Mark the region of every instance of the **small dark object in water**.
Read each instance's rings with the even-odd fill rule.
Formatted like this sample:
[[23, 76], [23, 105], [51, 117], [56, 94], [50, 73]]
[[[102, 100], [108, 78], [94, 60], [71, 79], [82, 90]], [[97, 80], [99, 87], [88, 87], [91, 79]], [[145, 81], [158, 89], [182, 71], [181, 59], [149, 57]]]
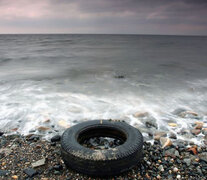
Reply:
[[122, 79], [126, 77], [123, 75], [117, 75], [113, 77], [120, 79]]

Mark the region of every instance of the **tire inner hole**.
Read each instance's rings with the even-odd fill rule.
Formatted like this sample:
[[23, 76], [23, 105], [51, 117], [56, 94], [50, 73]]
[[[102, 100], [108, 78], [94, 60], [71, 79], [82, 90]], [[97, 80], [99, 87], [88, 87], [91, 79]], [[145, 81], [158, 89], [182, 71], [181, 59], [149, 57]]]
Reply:
[[126, 141], [127, 137], [127, 135], [123, 132], [122, 131], [115, 128], [109, 128], [97, 127], [95, 128], [91, 128], [80, 132], [78, 138], [77, 136], [77, 141], [83, 146], [92, 149], [102, 150], [105, 149], [111, 149], [121, 145]]

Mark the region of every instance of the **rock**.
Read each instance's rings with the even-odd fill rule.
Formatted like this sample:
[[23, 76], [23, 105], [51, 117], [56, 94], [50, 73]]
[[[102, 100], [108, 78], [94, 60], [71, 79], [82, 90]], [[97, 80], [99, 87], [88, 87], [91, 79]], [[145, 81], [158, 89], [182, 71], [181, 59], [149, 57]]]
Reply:
[[186, 109], [182, 108], [177, 108], [179, 109], [175, 109], [172, 113], [172, 114], [176, 115], [180, 115], [179, 114], [186, 111]]
[[44, 158], [42, 159], [37, 161], [33, 163], [32, 164], [33, 169], [34, 168], [39, 167], [45, 165], [45, 163], [46, 159]]
[[177, 179], [181, 179], [181, 175], [177, 175], [176, 177]]
[[70, 126], [65, 120], [61, 120], [58, 122], [59, 126], [66, 128], [69, 128]]
[[31, 141], [36, 141], [40, 139], [41, 138], [37, 135], [33, 135], [29, 137], [28, 140]]
[[201, 153], [198, 155], [200, 159], [201, 160], [206, 162], [207, 164], [207, 152], [202, 152], [204, 153]]
[[150, 115], [149, 114], [148, 112], [137, 112], [132, 116], [139, 118], [141, 117], [142, 118]]
[[195, 129], [191, 130], [191, 132], [193, 135], [197, 135], [200, 134], [201, 130], [199, 129]]
[[46, 119], [45, 121], [44, 119], [44, 123], [49, 123], [50, 121], [50, 119]]
[[51, 129], [48, 127], [41, 126], [37, 128], [38, 131], [43, 132]]
[[189, 150], [192, 154], [197, 155], [198, 154], [197, 149], [197, 147], [190, 147], [189, 149], [188, 147], [188, 152]]
[[114, 78], [122, 79], [126, 77], [123, 75], [115, 75]]
[[61, 165], [56, 165], [52, 168], [57, 171], [61, 171], [63, 168], [63, 166]]
[[39, 173], [35, 170], [31, 168], [27, 168], [29, 169], [24, 169], [24, 171], [22, 171], [30, 177], [33, 177]]
[[11, 149], [7, 148], [1, 148], [0, 150], [0, 154], [5, 154], [6, 156], [10, 154], [12, 151]]
[[203, 125], [204, 124], [197, 124], [195, 127], [195, 129], [202, 129]]
[[160, 140], [161, 137], [166, 137], [167, 135], [167, 133], [163, 132], [155, 132], [154, 135], [154, 140]]
[[207, 133], [204, 137], [205, 140], [207, 140]]
[[171, 132], [169, 135], [169, 138], [173, 139], [177, 139], [177, 138], [176, 134]]
[[177, 124], [175, 123], [168, 123], [169, 126], [173, 127], [177, 127]]
[[1, 137], [4, 133], [0, 131], [0, 135]]
[[173, 170], [174, 173], [177, 173], [178, 172], [178, 168], [176, 167], [174, 167]]
[[0, 176], [6, 176], [10, 174], [9, 171], [3, 170], [0, 169]]
[[181, 156], [180, 155], [178, 151], [174, 148], [170, 148], [170, 149], [165, 150], [163, 153], [164, 156], [168, 156], [174, 158]]
[[186, 112], [181, 112], [179, 115], [180, 117], [185, 118], [193, 118], [198, 119], [198, 114], [194, 112], [190, 111], [184, 111]]
[[207, 128], [203, 128], [202, 131], [203, 134], [206, 135], [207, 135]]
[[168, 138], [164, 137], [161, 137], [160, 140], [160, 142], [162, 146], [162, 148], [164, 148], [168, 146], [171, 146], [172, 145], [172, 141]]
[[51, 138], [51, 142], [57, 142], [61, 140], [61, 136], [60, 135], [56, 135]]
[[161, 165], [158, 167], [159, 171], [160, 171], [164, 172], [164, 168], [163, 165]]
[[18, 179], [18, 176], [17, 175], [13, 175], [12, 178], [13, 179]]
[[183, 159], [183, 161], [188, 165], [186, 166], [190, 166], [191, 163], [191, 159], [185, 158], [187, 159]]

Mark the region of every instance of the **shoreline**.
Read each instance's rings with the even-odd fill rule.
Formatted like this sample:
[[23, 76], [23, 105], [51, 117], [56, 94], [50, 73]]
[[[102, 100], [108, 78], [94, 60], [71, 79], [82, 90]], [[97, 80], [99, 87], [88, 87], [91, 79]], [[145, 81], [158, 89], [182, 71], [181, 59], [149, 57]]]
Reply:
[[[42, 180], [63, 179], [71, 180], [76, 179], [80, 180], [87, 179], [95, 180], [100, 178], [89, 177], [66, 168], [60, 154], [60, 139], [58, 138], [51, 140], [54, 142], [43, 140], [37, 135], [28, 136], [12, 135], [5, 136], [1, 133], [0, 138], [0, 179], [38, 179]], [[207, 173], [207, 146], [203, 146], [189, 145], [184, 142], [179, 141], [176, 145], [172, 144], [168, 144], [163, 149], [161, 140], [155, 140], [153, 145], [144, 141], [143, 152], [144, 156], [141, 162], [133, 169], [123, 174], [114, 177], [106, 178], [111, 180], [144, 179], [199, 179], [204, 180]]]

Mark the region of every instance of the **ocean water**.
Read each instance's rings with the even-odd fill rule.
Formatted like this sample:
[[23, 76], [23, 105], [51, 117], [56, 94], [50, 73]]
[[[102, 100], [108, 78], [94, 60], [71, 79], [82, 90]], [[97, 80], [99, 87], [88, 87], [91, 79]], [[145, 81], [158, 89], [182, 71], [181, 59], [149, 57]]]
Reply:
[[[58, 132], [62, 133], [66, 126], [72, 126], [83, 121], [95, 119], [119, 119], [124, 120], [134, 126], [139, 127], [145, 137], [149, 139], [148, 135], [148, 131], [163, 131], [176, 133], [180, 139], [189, 139], [197, 143], [201, 142], [202, 134], [194, 138], [180, 135], [180, 131], [192, 129], [192, 124], [196, 121], [202, 121], [206, 123], [207, 119], [207, 37], [195, 36], [162, 36], [140, 35], [0, 35], [0, 130], [13, 133], [18, 132], [23, 134], [27, 134], [34, 131], [41, 134], [47, 138]], [[146, 121], [141, 118], [137, 118], [133, 115], [137, 112], [148, 112], [153, 122], [157, 127], [147, 128], [145, 125]], [[198, 113], [198, 117], [180, 117], [171, 112], [181, 108]], [[41, 126], [47, 127], [51, 129], [44, 132], [36, 131]], [[167, 124], [170, 122], [176, 123], [178, 127], [172, 127]]]

